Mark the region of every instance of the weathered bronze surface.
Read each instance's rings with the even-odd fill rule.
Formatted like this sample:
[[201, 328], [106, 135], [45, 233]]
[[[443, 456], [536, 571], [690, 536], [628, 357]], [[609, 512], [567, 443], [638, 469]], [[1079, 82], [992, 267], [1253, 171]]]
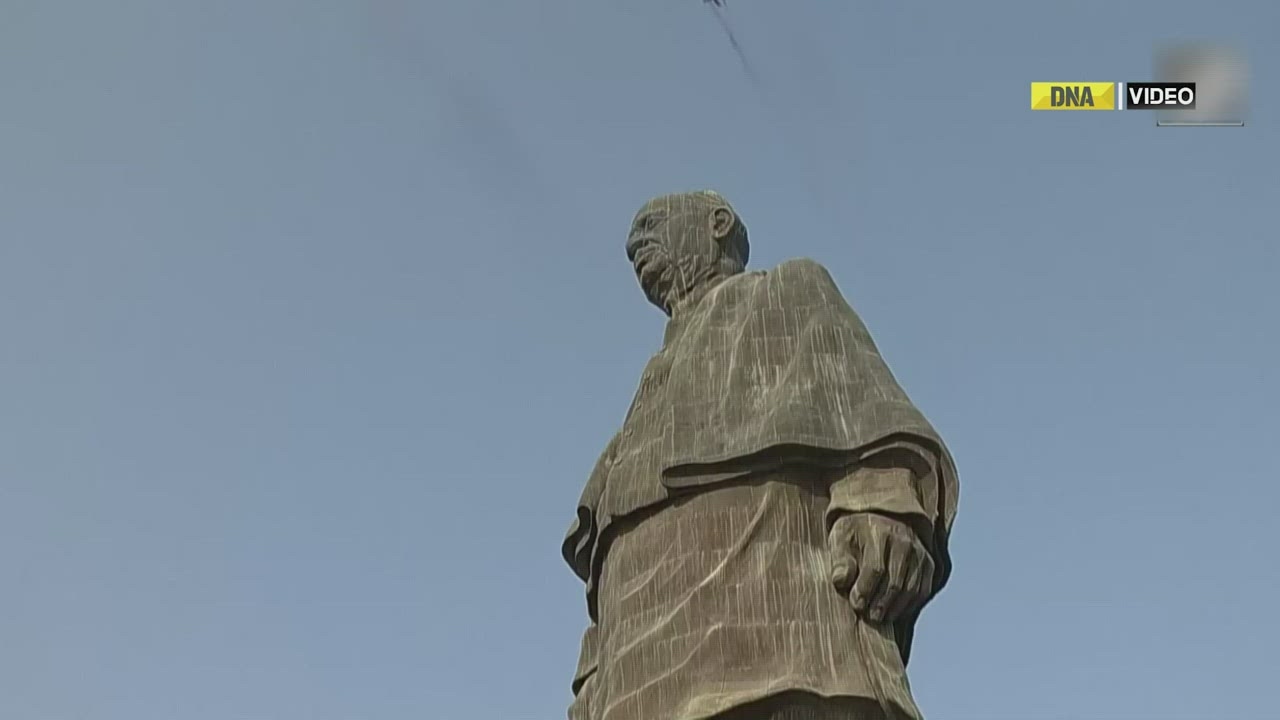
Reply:
[[919, 612], [947, 583], [951, 567], [947, 545], [958, 498], [957, 470], [941, 438], [896, 382], [863, 324], [824, 268], [810, 260], [792, 260], [768, 271], [746, 271], [749, 249], [746, 226], [720, 195], [704, 191], [659, 197], [646, 203], [634, 220], [625, 248], [646, 296], [669, 316], [662, 348], [648, 363], [622, 428], [605, 448], [587, 482], [563, 554], [586, 588], [589, 621], [573, 686], [570, 720], [850, 720], [922, 717], [910, 693], [905, 671]]

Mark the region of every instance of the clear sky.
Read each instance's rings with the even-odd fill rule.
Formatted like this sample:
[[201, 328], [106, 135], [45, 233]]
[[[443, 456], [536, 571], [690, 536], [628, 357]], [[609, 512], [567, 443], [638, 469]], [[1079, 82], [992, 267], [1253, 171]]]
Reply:
[[[950, 442], [962, 474], [953, 582], [923, 617], [911, 669], [916, 695], [930, 720], [1275, 719], [1280, 569], [1275, 557], [1280, 386], [1280, 258], [1276, 230], [1280, 3], [1171, 0], [936, 3], [730, 0], [729, 14], [765, 87], [750, 85], [713, 16], [698, 0], [4, 1], [0, 15], [0, 426], [0, 718], [16, 720], [540, 720], [563, 717], [585, 612], [581, 590], [557, 550], [588, 469], [624, 414], [644, 362], [659, 345], [663, 318], [641, 298], [622, 251], [630, 216], [649, 195], [708, 186], [724, 192], [749, 224], [756, 268], [804, 255], [824, 262], [867, 322], [899, 379]], [[1254, 74], [1251, 124], [1243, 129], [1159, 129], [1142, 113], [1031, 113], [1030, 80], [1146, 80], [1154, 42], [1179, 38], [1228, 40], [1247, 53]]]

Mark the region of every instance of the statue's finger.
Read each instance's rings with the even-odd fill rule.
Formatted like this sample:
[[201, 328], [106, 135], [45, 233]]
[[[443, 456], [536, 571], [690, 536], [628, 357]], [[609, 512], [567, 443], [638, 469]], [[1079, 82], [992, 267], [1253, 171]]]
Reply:
[[871, 602], [869, 618], [874, 622], [881, 622], [887, 619], [890, 611], [894, 608], [903, 593], [908, 575], [910, 558], [909, 545], [897, 540], [891, 540], [887, 545], [886, 567], [883, 582]]
[[885, 561], [884, 548], [878, 543], [864, 549], [859, 559], [859, 566], [857, 575], [851, 595], [854, 608], [861, 614], [868, 610], [872, 602], [878, 595], [887, 575]]
[[831, 568], [831, 579], [837, 590], [842, 594], [846, 594], [850, 591], [858, 572], [858, 565], [853, 538], [852, 525], [848, 518], [840, 518], [834, 525], [828, 537], [828, 550]]
[[845, 514], [839, 517], [834, 521], [828, 534], [828, 544], [831, 548], [838, 547], [852, 548], [855, 543], [855, 520], [854, 516]]
[[920, 601], [924, 558], [914, 553], [910, 553], [910, 556], [906, 562], [902, 584], [902, 589], [885, 612], [884, 620], [888, 622], [894, 622], [913, 609]]
[[851, 553], [846, 553], [845, 557], [837, 559], [833, 555], [831, 579], [836, 589], [843, 595], [848, 594], [851, 590], [857, 575], [857, 564]]

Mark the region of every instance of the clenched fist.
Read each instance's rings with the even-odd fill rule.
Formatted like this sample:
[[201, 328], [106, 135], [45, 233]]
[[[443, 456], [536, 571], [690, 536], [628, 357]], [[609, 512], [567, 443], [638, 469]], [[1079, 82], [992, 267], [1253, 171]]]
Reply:
[[920, 607], [928, 600], [934, 578], [934, 563], [932, 557], [909, 525], [892, 517], [871, 512], [859, 512], [842, 515], [835, 520], [828, 538], [833, 583], [840, 594], [848, 596], [856, 612], [868, 621], [892, 623], [905, 614]]

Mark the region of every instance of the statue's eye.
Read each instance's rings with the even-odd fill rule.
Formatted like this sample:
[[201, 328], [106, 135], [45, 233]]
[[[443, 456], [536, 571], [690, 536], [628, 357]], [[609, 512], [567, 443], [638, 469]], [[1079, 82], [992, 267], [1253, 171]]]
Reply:
[[633, 232], [650, 232], [654, 230], [665, 220], [665, 216], [661, 213], [657, 212], [648, 212], [636, 218], [633, 225]]

